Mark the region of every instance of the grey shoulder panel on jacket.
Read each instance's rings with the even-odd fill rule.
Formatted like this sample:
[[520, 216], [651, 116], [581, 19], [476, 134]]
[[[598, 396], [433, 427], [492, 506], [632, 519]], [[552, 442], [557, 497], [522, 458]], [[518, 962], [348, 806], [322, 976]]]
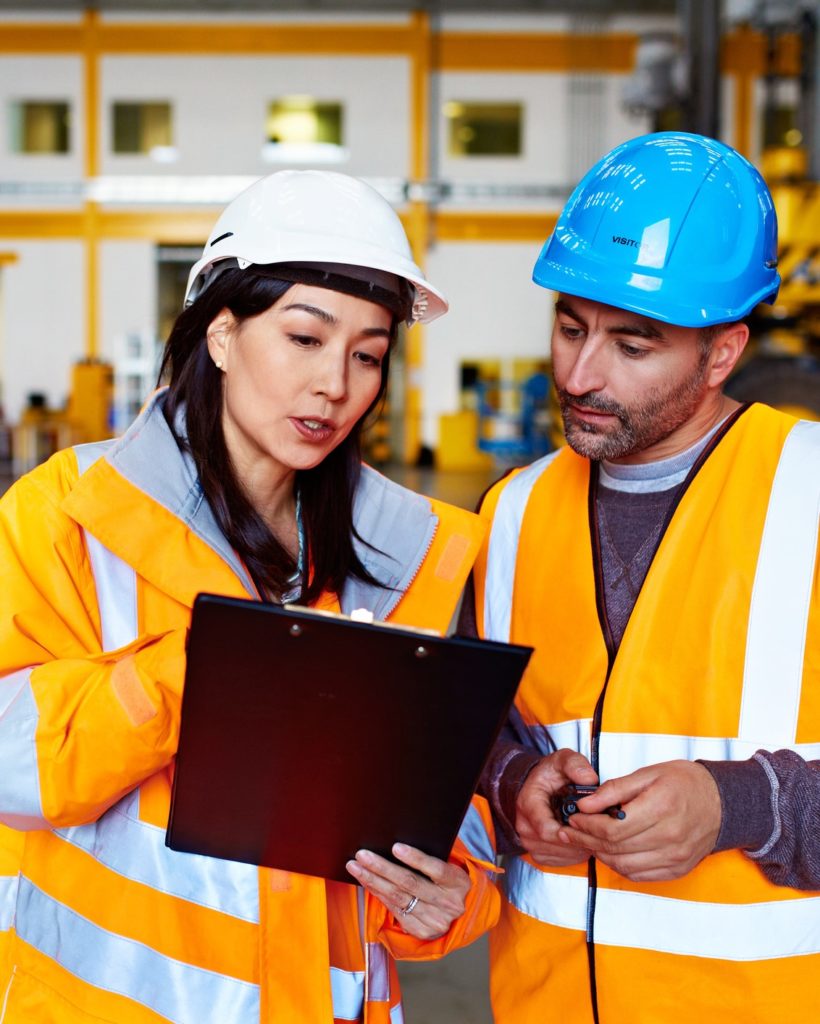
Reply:
[[368, 572], [383, 585], [379, 587], [349, 578], [341, 597], [342, 610], [347, 613], [357, 608], [368, 608], [378, 620], [386, 618], [395, 607], [419, 570], [432, 543], [439, 522], [428, 499], [392, 481], [367, 465], [363, 465], [354, 501], [353, 516], [355, 533], [354, 544], [357, 555]]

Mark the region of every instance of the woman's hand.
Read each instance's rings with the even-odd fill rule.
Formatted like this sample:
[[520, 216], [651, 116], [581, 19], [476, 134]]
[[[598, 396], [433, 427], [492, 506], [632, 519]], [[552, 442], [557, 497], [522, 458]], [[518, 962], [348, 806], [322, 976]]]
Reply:
[[405, 844], [397, 843], [392, 848], [393, 855], [409, 868], [403, 867], [367, 850], [357, 852], [355, 859], [347, 862], [347, 869], [360, 885], [380, 900], [394, 915], [404, 931], [420, 939], [431, 940], [444, 935], [465, 909], [465, 899], [471, 884], [468, 874], [461, 868], [426, 854]]

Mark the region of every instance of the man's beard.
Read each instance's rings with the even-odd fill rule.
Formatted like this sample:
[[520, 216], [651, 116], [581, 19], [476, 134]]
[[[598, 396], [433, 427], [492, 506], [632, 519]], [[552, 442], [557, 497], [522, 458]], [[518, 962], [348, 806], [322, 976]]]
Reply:
[[[708, 353], [703, 353], [695, 370], [688, 379], [666, 390], [656, 388], [650, 391], [642, 404], [628, 407], [597, 392], [589, 392], [580, 396], [571, 395], [554, 383], [562, 415], [567, 442], [578, 454], [593, 460], [614, 460], [639, 453], [667, 438], [691, 418], [702, 400]], [[614, 415], [619, 420], [619, 427], [603, 426], [574, 420], [571, 404]]]

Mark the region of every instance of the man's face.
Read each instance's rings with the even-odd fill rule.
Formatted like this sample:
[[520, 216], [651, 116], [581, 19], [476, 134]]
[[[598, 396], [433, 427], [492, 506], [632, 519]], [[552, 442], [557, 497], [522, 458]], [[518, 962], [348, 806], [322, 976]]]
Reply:
[[589, 459], [632, 462], [652, 461], [682, 451], [700, 437], [699, 418], [715, 391], [708, 386], [709, 352], [702, 348], [699, 329], [673, 326], [634, 313], [575, 296], [561, 295], [558, 300], [552, 338], [553, 374], [568, 443], [575, 451]]

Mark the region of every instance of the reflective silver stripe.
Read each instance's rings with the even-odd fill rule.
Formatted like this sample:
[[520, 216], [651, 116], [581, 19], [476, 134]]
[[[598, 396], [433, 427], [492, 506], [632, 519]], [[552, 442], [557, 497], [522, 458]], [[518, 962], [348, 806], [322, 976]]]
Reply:
[[[673, 954], [740, 961], [751, 961], [820, 953], [820, 897], [797, 898], [750, 904], [703, 903], [598, 887], [596, 895], [595, 922], [595, 944], [654, 950]], [[584, 932], [588, 886], [585, 878], [544, 872], [515, 857], [507, 866], [507, 878], [512, 890], [508, 898], [522, 912], [543, 922]]]
[[391, 1024], [404, 1024], [403, 1004], [401, 1002], [390, 1008], [390, 1018]]
[[104, 651], [114, 651], [129, 644], [138, 636], [136, 577], [133, 568], [111, 552], [89, 533], [84, 531], [85, 538], [94, 577], [102, 628], [102, 647]]
[[26, 668], [0, 678], [0, 807], [6, 809], [0, 815], [0, 822], [19, 830], [49, 828], [43, 814], [35, 738], [39, 715], [30, 682], [32, 668]]
[[504, 862], [505, 874], [502, 878], [502, 887], [510, 903], [523, 913], [537, 920], [558, 926], [584, 932], [586, 928], [588, 886], [587, 877], [542, 872], [518, 857], [507, 857]]
[[[751, 742], [732, 738], [678, 736], [674, 735], [617, 733], [603, 732], [601, 736], [599, 749], [602, 780], [619, 777], [630, 773], [641, 767], [671, 760], [744, 760], [752, 756], [761, 746], [768, 747], [773, 745], [764, 741]], [[820, 743], [792, 744], [785, 745], [806, 760], [820, 759]]]
[[46, 895], [24, 878], [21, 882], [17, 928], [20, 937], [80, 979], [101, 989], [125, 996], [177, 1024], [200, 1024], [204, 1021], [218, 1021], [222, 1024], [243, 1024], [260, 1019], [259, 986], [173, 960], [140, 943], [106, 931]]
[[116, 440], [110, 440], [93, 442], [74, 446], [73, 449], [78, 465], [79, 473], [82, 474], [92, 465], [115, 445]]
[[544, 727], [530, 730], [530, 735], [534, 740], [539, 741], [542, 748], [538, 751], [546, 756], [552, 750], [544, 744], [548, 736], [557, 749], [567, 748], [575, 750], [583, 754], [591, 760], [591, 742], [592, 720], [586, 718], [577, 720], [569, 720]]
[[95, 822], [80, 826], [56, 830], [56, 834], [66, 841], [85, 851], [106, 867], [129, 879], [149, 886], [153, 889], [252, 923], [259, 923], [258, 870], [253, 865], [173, 851], [165, 847], [165, 830], [139, 820], [139, 791], [134, 789]]
[[[94, 577], [102, 631], [102, 649], [107, 652], [129, 645], [138, 635], [136, 576], [134, 569], [110, 551], [96, 538], [83, 530]], [[79, 473], [83, 473], [109, 450], [115, 442], [107, 441], [75, 446], [73, 450], [78, 463]]]
[[507, 642], [509, 640], [513, 599], [513, 588], [517, 553], [521, 524], [531, 491], [540, 476], [556, 455], [556, 451], [535, 462], [519, 473], [506, 485], [499, 499], [493, 519], [488, 550], [484, 602], [484, 638]]
[[345, 971], [338, 968], [331, 968], [330, 975], [332, 994], [333, 1014], [335, 1018], [357, 1021], [361, 1018], [364, 1003], [365, 973], [361, 972]]
[[820, 424], [801, 422], [793, 427], [784, 444], [771, 491], [752, 593], [748, 626], [739, 736], [752, 743], [783, 747], [793, 744], [796, 738], [808, 619], [814, 575], [820, 516]]
[[472, 855], [478, 859], [492, 863], [495, 863], [495, 852], [492, 841], [479, 812], [475, 806], [471, 804], [459, 830], [458, 837], [464, 844]]
[[380, 943], [367, 943], [365, 947], [367, 978], [367, 986], [366, 997], [368, 1001], [384, 1002], [389, 1000], [390, 994], [390, 984], [388, 952]]
[[0, 932], [9, 930], [14, 923], [15, 911], [19, 881], [19, 876], [0, 876]]

